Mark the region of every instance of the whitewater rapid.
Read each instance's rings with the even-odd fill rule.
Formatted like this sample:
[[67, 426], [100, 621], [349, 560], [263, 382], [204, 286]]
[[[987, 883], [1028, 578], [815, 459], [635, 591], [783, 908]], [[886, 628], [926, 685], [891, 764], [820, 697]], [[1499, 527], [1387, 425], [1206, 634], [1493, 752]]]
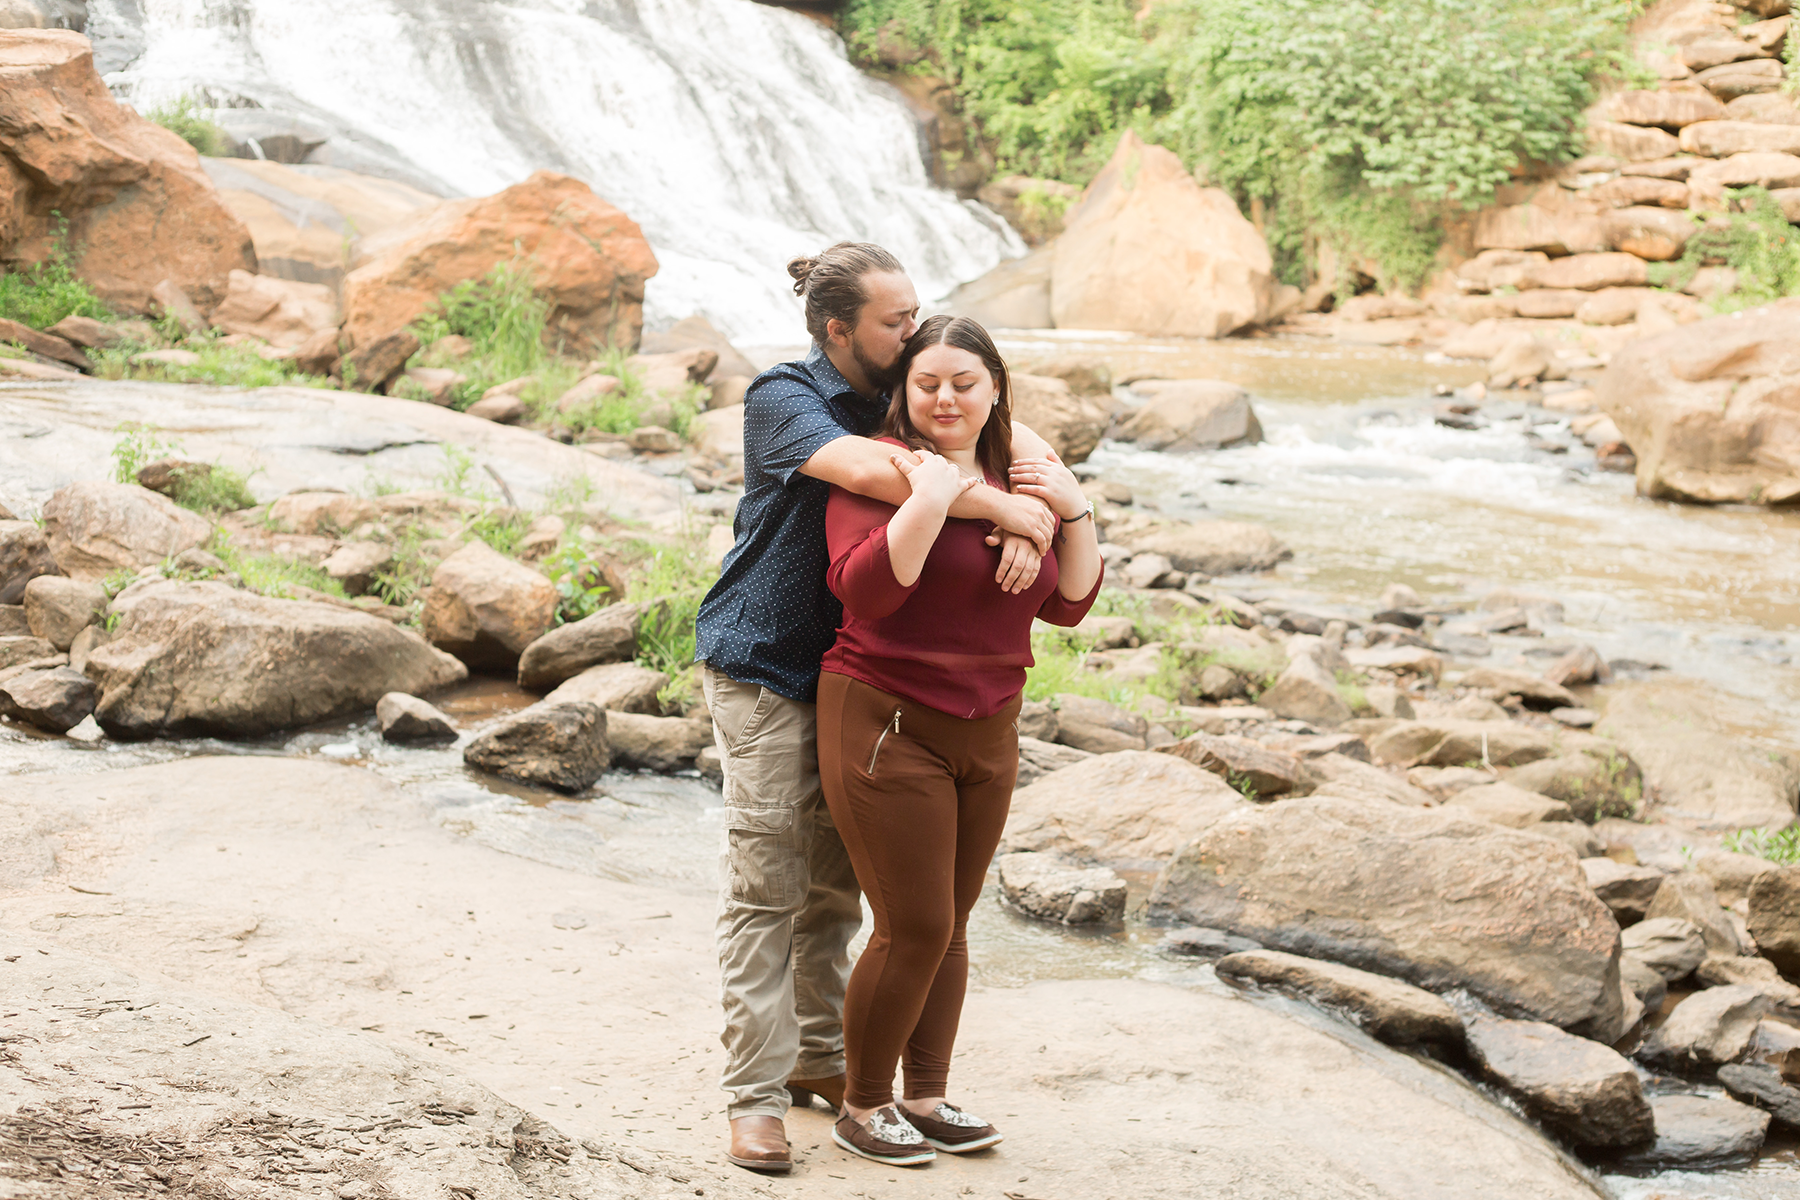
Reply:
[[856, 71], [835, 33], [794, 12], [742, 0], [328, 0], [90, 0], [90, 29], [108, 85], [142, 110], [187, 95], [212, 108], [255, 110], [330, 135], [339, 150], [450, 195], [490, 194], [544, 168], [578, 176], [640, 223], [662, 264], [648, 291], [646, 317], [652, 328], [698, 312], [747, 342], [793, 341], [800, 313], [783, 268], [789, 258], [846, 238], [879, 242], [901, 257], [925, 299], [935, 298], [1025, 249], [1015, 234], [990, 211], [929, 184], [915, 122], [896, 92]]

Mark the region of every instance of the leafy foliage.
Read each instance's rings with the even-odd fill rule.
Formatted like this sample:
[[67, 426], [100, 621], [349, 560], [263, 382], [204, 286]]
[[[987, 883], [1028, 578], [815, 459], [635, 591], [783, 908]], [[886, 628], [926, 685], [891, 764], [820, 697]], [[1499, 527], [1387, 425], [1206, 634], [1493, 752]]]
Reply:
[[615, 599], [600, 566], [591, 554], [575, 543], [565, 543], [542, 561], [540, 569], [555, 587], [559, 595], [558, 618], [564, 623], [574, 622], [591, 615]]
[[1673, 287], [1685, 286], [1703, 264], [1724, 264], [1736, 270], [1738, 277], [1736, 290], [1713, 306], [1723, 312], [1763, 305], [1787, 296], [1800, 295], [1800, 230], [1789, 224], [1780, 206], [1768, 191], [1759, 187], [1727, 190], [1729, 203], [1741, 210], [1705, 223], [1689, 240], [1681, 259], [1672, 264], [1652, 264], [1651, 281]]
[[927, 49], [995, 149], [1000, 169], [1085, 182], [1127, 128], [1168, 147], [1247, 207], [1262, 211], [1283, 274], [1296, 283], [1313, 238], [1378, 264], [1385, 284], [1415, 285], [1429, 271], [1449, 213], [1485, 204], [1521, 163], [1555, 161], [1580, 153], [1580, 119], [1598, 72], [1622, 70], [1624, 27], [1632, 6], [1604, 0], [1501, 1], [1473, 19], [1467, 7], [1444, 0], [1178, 0], [1158, 6], [1140, 23], [1124, 0], [850, 0], [843, 19], [854, 52], [872, 57], [880, 40], [898, 38]]
[[114, 466], [114, 482], [135, 484], [138, 472], [146, 465], [180, 451], [180, 442], [162, 437], [159, 429], [127, 421], [115, 427], [114, 433], [120, 435], [110, 453]]
[[197, 354], [199, 361], [191, 364], [132, 361], [147, 347], [131, 341], [111, 348], [89, 351], [96, 377], [109, 380], [136, 379], [164, 382], [202, 383], [220, 386], [251, 388], [286, 385], [325, 388], [333, 386], [329, 379], [300, 372], [287, 360], [264, 358], [249, 344], [226, 345], [205, 334], [185, 338], [178, 347]]
[[184, 94], [177, 99], [159, 106], [146, 114], [149, 120], [175, 133], [192, 146], [199, 154], [216, 157], [224, 154], [229, 140], [223, 129], [215, 123], [200, 116], [194, 97]]
[[550, 305], [534, 292], [532, 265], [524, 258], [495, 265], [482, 279], [462, 281], [442, 295], [411, 327], [427, 348], [444, 337], [458, 335], [472, 343], [469, 356], [455, 365], [468, 379], [458, 386], [454, 407], [464, 409], [494, 385], [542, 372], [550, 356], [544, 340]]
[[[717, 576], [717, 568], [707, 562], [697, 546], [684, 543], [664, 544], [637, 543], [633, 548], [644, 557], [633, 566], [626, 600], [645, 606], [638, 627], [638, 663], [667, 673], [673, 681], [683, 679], [694, 663], [697, 643], [695, 624], [700, 603]], [[665, 705], [685, 699], [674, 692], [664, 698]]]
[[1778, 830], [1763, 828], [1745, 829], [1726, 834], [1722, 840], [1723, 847], [1730, 852], [1750, 855], [1786, 865], [1800, 864], [1800, 826], [1791, 826]]
[[72, 314], [110, 321], [114, 314], [70, 268], [65, 247], [67, 223], [58, 212], [55, 216], [58, 226], [49, 253], [42, 263], [17, 271], [0, 273], [0, 318], [16, 321], [36, 329], [44, 329]]

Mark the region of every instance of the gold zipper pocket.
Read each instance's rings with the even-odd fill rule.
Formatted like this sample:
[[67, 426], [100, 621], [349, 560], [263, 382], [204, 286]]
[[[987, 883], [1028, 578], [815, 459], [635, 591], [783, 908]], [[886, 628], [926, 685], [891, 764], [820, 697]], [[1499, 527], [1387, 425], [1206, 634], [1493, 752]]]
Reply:
[[901, 710], [897, 707], [890, 723], [884, 727], [873, 748], [866, 773], [873, 779], [879, 755], [889, 733], [899, 733]]

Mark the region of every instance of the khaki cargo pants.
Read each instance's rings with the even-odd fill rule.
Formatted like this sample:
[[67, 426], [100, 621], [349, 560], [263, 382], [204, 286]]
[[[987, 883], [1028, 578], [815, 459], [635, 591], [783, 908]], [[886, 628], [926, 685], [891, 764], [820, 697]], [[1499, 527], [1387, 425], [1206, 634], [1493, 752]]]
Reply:
[[738, 682], [707, 668], [703, 685], [723, 765], [726, 824], [717, 937], [721, 965], [726, 1061], [722, 1077], [730, 1118], [759, 1114], [784, 1116], [789, 1106], [787, 1078], [826, 1078], [844, 1072], [842, 1008], [849, 971], [848, 946], [861, 925], [860, 894], [850, 860], [824, 801], [818, 773], [815, 706], [790, 700], [762, 686]]

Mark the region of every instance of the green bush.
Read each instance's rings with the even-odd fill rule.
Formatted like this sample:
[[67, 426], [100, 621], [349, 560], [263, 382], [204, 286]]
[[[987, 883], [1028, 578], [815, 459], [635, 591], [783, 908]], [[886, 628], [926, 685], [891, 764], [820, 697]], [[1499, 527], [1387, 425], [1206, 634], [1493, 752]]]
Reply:
[[464, 409], [494, 385], [543, 371], [551, 355], [544, 342], [550, 305], [534, 293], [531, 263], [524, 258], [496, 265], [482, 279], [462, 281], [446, 292], [411, 326], [426, 348], [443, 337], [459, 335], [471, 342], [470, 356], [454, 365], [468, 380], [457, 387], [453, 408]]
[[1508, 0], [1475, 13], [1448, 0], [1303, 0], [1172, 0], [1139, 22], [1127, 0], [851, 0], [842, 20], [854, 53], [870, 58], [880, 37], [900, 36], [927, 50], [995, 150], [1000, 169], [1084, 183], [1127, 128], [1171, 149], [1247, 208], [1260, 207], [1283, 278], [1298, 283], [1314, 239], [1379, 263], [1383, 284], [1415, 285], [1430, 271], [1448, 213], [1485, 204], [1520, 165], [1557, 161], [1581, 153], [1581, 117], [1598, 73], [1623, 71], [1624, 28], [1633, 6], [1604, 0], [1553, 0], [1543, 6]]
[[146, 114], [148, 119], [178, 135], [202, 155], [217, 157], [224, 154], [229, 140], [222, 127], [198, 115], [196, 102], [192, 96], [184, 95], [175, 100], [159, 106]]
[[1722, 221], [1705, 223], [1688, 241], [1681, 259], [1674, 263], [1651, 265], [1651, 283], [1678, 288], [1686, 285], [1702, 265], [1720, 264], [1732, 267], [1738, 274], [1737, 290], [1715, 302], [1713, 308], [1724, 313], [1754, 307], [1800, 293], [1800, 231], [1790, 224], [1769, 191], [1759, 187], [1727, 190], [1729, 203], [1737, 209]]
[[0, 317], [43, 330], [72, 314], [110, 321], [115, 315], [69, 267], [65, 245], [67, 223], [56, 213], [58, 231], [45, 260], [37, 265], [10, 272], [0, 271]]
[[695, 660], [697, 638], [695, 624], [700, 603], [718, 575], [717, 568], [708, 563], [695, 545], [637, 543], [631, 548], [643, 557], [632, 566], [626, 600], [646, 606], [638, 628], [638, 663], [668, 674], [676, 685], [664, 699], [668, 705], [687, 699], [680, 684]]
[[1756, 828], [1736, 831], [1725, 835], [1722, 840], [1723, 848], [1731, 852], [1750, 855], [1786, 865], [1800, 863], [1800, 825], [1782, 829]]
[[616, 598], [604, 580], [604, 574], [591, 554], [575, 543], [565, 543], [543, 560], [539, 567], [556, 589], [559, 595], [558, 620], [570, 624], [591, 615]]

